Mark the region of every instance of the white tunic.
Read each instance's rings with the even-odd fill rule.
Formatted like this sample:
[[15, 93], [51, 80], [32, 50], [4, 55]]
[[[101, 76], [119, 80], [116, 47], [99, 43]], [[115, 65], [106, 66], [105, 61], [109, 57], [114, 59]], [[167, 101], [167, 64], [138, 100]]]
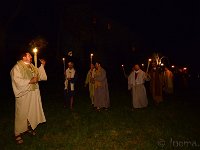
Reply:
[[128, 77], [128, 89], [131, 90], [132, 94], [132, 99], [133, 107], [136, 108], [140, 108], [147, 107], [148, 103], [147, 95], [146, 94], [146, 90], [144, 84], [145, 81], [147, 77], [146, 78], [145, 72], [142, 71], [142, 70], [138, 70], [140, 71], [137, 71], [137, 79], [135, 75], [136, 71], [131, 72], [131, 73]]
[[[15, 97], [15, 134], [17, 135], [26, 131], [27, 131], [27, 121], [29, 122], [33, 130], [34, 129], [35, 129], [39, 123], [41, 123], [46, 122], [46, 118], [45, 118], [42, 106], [41, 97], [38, 83], [36, 84], [37, 88], [33, 90], [32, 88], [31, 90], [31, 84], [29, 84], [31, 78], [29, 79], [25, 79], [23, 78], [23, 74], [20, 69], [20, 65], [16, 64], [12, 69], [10, 73], [11, 77], [12, 84], [13, 90]], [[39, 81], [43, 80], [47, 80], [47, 76], [43, 66], [42, 64], [38, 69], [38, 73]]]

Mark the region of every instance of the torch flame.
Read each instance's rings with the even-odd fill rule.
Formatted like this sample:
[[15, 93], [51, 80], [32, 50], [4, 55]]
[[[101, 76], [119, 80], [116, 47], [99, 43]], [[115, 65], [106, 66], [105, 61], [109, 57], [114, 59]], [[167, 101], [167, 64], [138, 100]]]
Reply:
[[35, 47], [33, 50], [34, 53], [37, 53], [38, 51], [37, 47], [36, 49]]

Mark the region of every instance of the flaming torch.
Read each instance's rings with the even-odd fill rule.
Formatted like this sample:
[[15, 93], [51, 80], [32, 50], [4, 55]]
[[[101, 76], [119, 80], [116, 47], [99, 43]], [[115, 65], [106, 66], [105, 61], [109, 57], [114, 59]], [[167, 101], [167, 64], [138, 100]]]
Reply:
[[125, 78], [129, 78], [128, 77], [125, 72], [124, 65], [123, 64], [121, 65], [123, 72], [123, 73], [125, 77]]
[[91, 53], [90, 56], [90, 63], [92, 64], [93, 53]]
[[64, 74], [65, 72], [65, 58], [61, 59], [63, 60], [63, 64]]
[[148, 63], [146, 73], [148, 73], [150, 62], [153, 60], [149, 59], [148, 58]]
[[34, 60], [35, 66], [37, 69], [37, 55], [38, 49], [36, 47], [33, 49], [34, 55]]

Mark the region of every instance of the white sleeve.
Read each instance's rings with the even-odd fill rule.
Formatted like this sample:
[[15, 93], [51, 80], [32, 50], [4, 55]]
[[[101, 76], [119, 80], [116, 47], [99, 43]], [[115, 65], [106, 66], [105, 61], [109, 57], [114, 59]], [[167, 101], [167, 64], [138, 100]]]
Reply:
[[47, 77], [46, 72], [42, 63], [41, 65], [38, 69], [39, 75], [39, 81], [43, 80], [47, 80]]
[[133, 79], [132, 75], [133, 77], [133, 72], [131, 72], [131, 73], [128, 77], [128, 90], [130, 90], [133, 86]]

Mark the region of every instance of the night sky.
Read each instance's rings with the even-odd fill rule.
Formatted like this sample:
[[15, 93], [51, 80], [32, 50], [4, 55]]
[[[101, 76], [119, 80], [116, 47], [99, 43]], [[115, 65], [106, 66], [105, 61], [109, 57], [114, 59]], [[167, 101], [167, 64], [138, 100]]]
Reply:
[[132, 31], [136, 38], [139, 42], [139, 46], [147, 51], [156, 51], [161, 52], [167, 56], [169, 56], [171, 60], [177, 63], [181, 63], [184, 65], [190, 64], [194, 65], [195, 63], [200, 64], [196, 61], [198, 60], [199, 42], [200, 31], [199, 27], [200, 23], [200, 7], [199, 2], [181, 1], [138, 1], [134, 2], [124, 3], [119, 3], [115, 5], [114, 9], [112, 9], [112, 4], [106, 7], [109, 11], [111, 15], [117, 20], [125, 24]]
[[[119, 36], [118, 40], [113, 40], [106, 50], [110, 59], [109, 60], [118, 65], [132, 59], [132, 58], [141, 62], [150, 56], [153, 52], [157, 52], [168, 57], [171, 63], [191, 67], [196, 71], [198, 67], [198, 52], [200, 48], [199, 44], [200, 38], [200, 20], [200, 7], [199, 2], [181, 1], [177, 2], [173, 1], [126, 1], [119, 2], [114, 0], [106, 1], [94, 1], [88, 0], [84, 1], [76, 0], [52, 0], [48, 1], [34, 0], [14, 0], [11, 5], [11, 1], [6, 1], [1, 7], [1, 25], [6, 26], [6, 37], [5, 44], [6, 52], [3, 54], [15, 54], [9, 58], [11, 58], [9, 68], [15, 63], [15, 55], [17, 55], [19, 49], [26, 45], [30, 40], [39, 35], [45, 37], [48, 42], [48, 47], [46, 51], [48, 57], [53, 57], [55, 52], [59, 51], [61, 59], [65, 50], [56, 50], [57, 49], [61, 49], [68, 44], [63, 42], [66, 37], [69, 42], [72, 34], [78, 31], [78, 27], [85, 26], [76, 21], [73, 20], [75, 18], [83, 13], [82, 20], [86, 22], [92, 21], [91, 17], [96, 17], [97, 21], [97, 25], [101, 23], [103, 24], [108, 22], [101, 20], [108, 20], [111, 24], [111, 33], [113, 29], [113, 35], [107, 39], [112, 41], [113, 37]], [[92, 47], [90, 42], [88, 45], [83, 42], [85, 47], [84, 47], [87, 53], [80, 57], [85, 57], [90, 51], [86, 50]], [[125, 40], [119, 47], [112, 43], [116, 43], [125, 38], [127, 41], [127, 46]], [[125, 31], [126, 29], [126, 34], [119, 34], [121, 29]], [[117, 52], [114, 53], [115, 57], [111, 58], [111, 57], [115, 48]], [[123, 55], [117, 51], [123, 51]], [[109, 52], [109, 48], [114, 50]], [[74, 11], [75, 7], [78, 11]], [[104, 30], [99, 30], [100, 33]], [[69, 20], [70, 16], [72, 20]], [[123, 44], [125, 45], [123, 50]]]

